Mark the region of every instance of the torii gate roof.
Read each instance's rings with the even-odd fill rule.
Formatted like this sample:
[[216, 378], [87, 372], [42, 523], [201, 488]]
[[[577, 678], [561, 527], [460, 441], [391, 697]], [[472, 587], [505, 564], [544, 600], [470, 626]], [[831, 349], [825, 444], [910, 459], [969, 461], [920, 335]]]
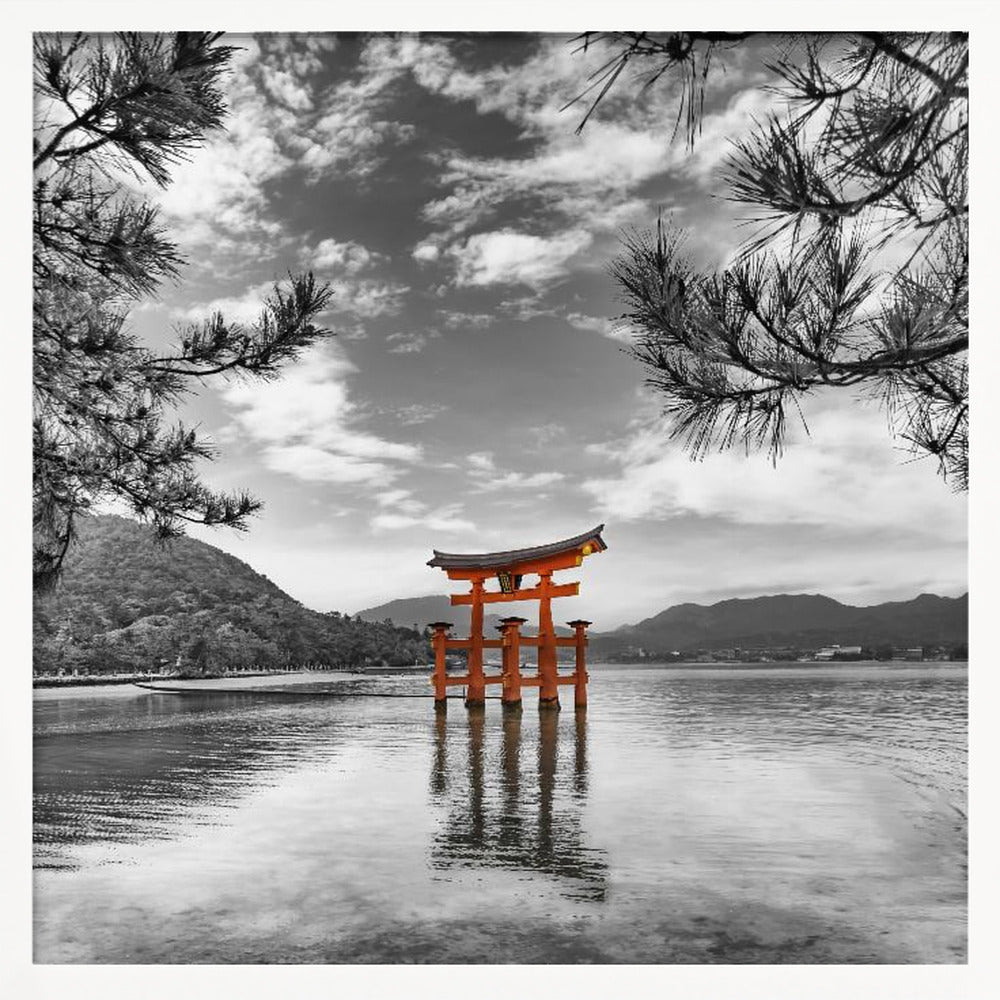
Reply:
[[475, 554], [463, 554], [445, 553], [434, 550], [434, 556], [426, 565], [448, 569], [484, 570], [509, 567], [535, 560], [566, 554], [582, 549], [588, 543], [595, 544], [595, 551], [601, 551], [607, 548], [601, 536], [605, 524], [601, 524], [589, 531], [574, 537], [544, 545], [516, 550]]

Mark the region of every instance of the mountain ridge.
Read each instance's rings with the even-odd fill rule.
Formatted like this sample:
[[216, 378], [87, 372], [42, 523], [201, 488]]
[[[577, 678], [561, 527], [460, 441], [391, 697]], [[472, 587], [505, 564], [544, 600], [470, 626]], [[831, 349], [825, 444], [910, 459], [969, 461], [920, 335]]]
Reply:
[[[708, 605], [686, 602], [668, 607], [656, 614], [606, 632], [591, 632], [591, 645], [596, 654], [632, 646], [666, 649], [710, 648], [726, 645], [825, 645], [838, 642], [844, 645], [913, 645], [958, 644], [967, 642], [967, 593], [955, 598], [923, 593], [912, 599], [869, 605], [848, 605], [822, 594], [773, 594], [747, 598], [730, 598]], [[447, 596], [427, 595], [419, 598], [402, 598], [357, 613], [369, 622], [389, 619], [399, 626], [405, 619], [423, 624], [431, 620], [450, 620], [461, 635], [468, 627], [468, 606], [451, 607]], [[433, 610], [435, 617], [421, 620], [412, 613]], [[487, 615], [487, 620], [500, 617]]]
[[[68, 670], [171, 669], [202, 673], [248, 664], [271, 666], [312, 663], [345, 666], [379, 663], [398, 665], [427, 660], [431, 652], [422, 630], [431, 620], [451, 621], [457, 635], [467, 634], [470, 612], [468, 605], [452, 606], [446, 594], [398, 599], [352, 615], [309, 610], [243, 561], [205, 542], [183, 537], [165, 546], [156, 544], [151, 529], [129, 519], [108, 515], [83, 519], [79, 538], [68, 555], [62, 580], [55, 593], [35, 599], [33, 659], [36, 671]], [[848, 606], [821, 594], [777, 595], [727, 599], [708, 606], [685, 602], [610, 632], [591, 632], [591, 659], [625, 657], [639, 649], [657, 654], [704, 649], [777, 647], [814, 649], [827, 645], [959, 647], [967, 643], [968, 594], [953, 598], [923, 593], [912, 599], [867, 606]], [[490, 636], [502, 616], [518, 612], [533, 620], [536, 609], [512, 604], [484, 616], [484, 632]], [[529, 621], [524, 632], [534, 634], [534, 623]]]

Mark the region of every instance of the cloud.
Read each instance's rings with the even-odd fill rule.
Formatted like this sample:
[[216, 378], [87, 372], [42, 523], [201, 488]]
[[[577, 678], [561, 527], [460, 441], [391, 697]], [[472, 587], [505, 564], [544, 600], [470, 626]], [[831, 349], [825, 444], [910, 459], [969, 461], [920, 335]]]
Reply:
[[566, 477], [562, 473], [551, 471], [528, 474], [516, 472], [502, 472], [498, 470], [492, 452], [469, 453], [465, 459], [474, 482], [473, 490], [480, 492], [525, 489], [540, 489], [561, 481]]
[[380, 511], [371, 517], [369, 525], [376, 533], [420, 527], [433, 531], [448, 532], [467, 532], [476, 530], [475, 524], [466, 518], [460, 516], [463, 507], [459, 504], [447, 504], [430, 511], [427, 504], [413, 497], [412, 491], [405, 489], [393, 489], [380, 492], [375, 499]]
[[780, 113], [786, 106], [786, 99], [771, 90], [749, 88], [733, 95], [725, 107], [703, 117], [694, 150], [688, 151], [682, 146], [672, 148], [671, 166], [696, 180], [702, 187], [711, 187], [719, 169], [734, 149], [731, 139], [747, 134], [754, 120], [763, 121], [769, 113]]
[[[346, 326], [336, 320], [339, 315], [351, 315], [362, 320], [394, 315], [401, 311], [409, 287], [395, 282], [355, 278], [329, 281], [333, 295], [326, 310], [317, 318], [320, 323], [335, 329], [346, 340], [363, 339], [368, 335], [362, 325]], [[266, 281], [249, 286], [241, 293], [219, 297], [172, 310], [173, 317], [194, 321], [204, 319], [217, 311], [222, 312], [227, 320], [253, 324], [259, 319], [265, 298], [273, 291], [274, 281]]]
[[402, 332], [388, 335], [386, 341], [397, 345], [390, 348], [388, 353], [419, 353], [425, 348], [428, 342], [428, 336], [418, 333], [407, 333]]
[[391, 57], [393, 42], [389, 36], [375, 36], [368, 41], [362, 51], [357, 68], [350, 78], [330, 87], [322, 96], [314, 118], [307, 122], [295, 142], [299, 155], [298, 163], [314, 181], [333, 171], [361, 178], [370, 175], [385, 161], [384, 147], [407, 142], [416, 134], [413, 125], [388, 118], [385, 110], [392, 96], [392, 87], [407, 70], [407, 64]]
[[308, 88], [301, 85], [293, 72], [266, 65], [262, 65], [261, 70], [261, 77], [265, 90], [273, 97], [295, 111], [311, 110], [313, 106], [312, 97]]
[[431, 420], [449, 409], [445, 404], [410, 404], [388, 408], [393, 413], [400, 422], [408, 424], [420, 424]]
[[235, 419], [245, 434], [263, 447], [264, 462], [268, 468], [307, 481], [362, 484], [383, 487], [392, 483], [404, 468], [422, 459], [422, 449], [417, 445], [391, 441], [359, 429], [361, 413], [349, 397], [346, 378], [356, 369], [329, 342], [306, 351], [299, 362], [285, 369], [281, 380], [262, 384], [236, 383], [226, 387], [220, 395], [235, 412]]
[[381, 492], [374, 498], [380, 508], [396, 508], [399, 512], [407, 514], [419, 514], [426, 510], [425, 504], [413, 498], [412, 491], [408, 489], [395, 489]]
[[604, 317], [595, 317], [573, 312], [565, 315], [568, 323], [578, 329], [587, 330], [597, 332], [606, 337], [627, 344], [631, 344], [633, 340], [633, 332], [630, 327], [618, 320], [614, 320]]
[[[234, 55], [225, 95], [230, 110], [225, 131], [213, 134], [189, 161], [179, 163], [171, 170], [172, 182], [164, 191], [146, 190], [146, 194], [156, 199], [170, 222], [172, 234], [187, 246], [212, 245], [219, 239], [237, 235], [246, 240], [253, 236], [275, 238], [281, 234], [281, 225], [266, 216], [267, 202], [264, 187], [291, 167], [294, 161], [282, 147], [280, 137], [295, 126], [296, 111], [270, 99], [260, 85], [262, 63], [267, 57], [253, 38], [230, 38], [242, 47]], [[282, 87], [292, 87], [292, 81], [283, 79]]]
[[385, 258], [354, 241], [339, 242], [332, 238], [326, 238], [310, 248], [306, 255], [307, 263], [315, 269], [328, 268], [335, 270], [338, 274], [354, 275]]
[[468, 455], [466, 459], [471, 468], [475, 471], [480, 472], [492, 472], [496, 469], [492, 453], [484, 452], [482, 453], [472, 453]]
[[461, 510], [461, 505], [450, 505], [418, 516], [392, 513], [377, 514], [369, 521], [373, 530], [377, 532], [408, 529], [419, 527], [433, 531], [448, 532], [476, 532], [476, 525], [471, 521], [458, 515]]
[[413, 258], [423, 263], [436, 261], [440, 255], [440, 250], [438, 246], [432, 243], [420, 243], [413, 249], [412, 254]]
[[281, 60], [281, 64], [291, 70], [299, 77], [320, 72], [324, 66], [323, 57], [337, 50], [339, 43], [337, 36], [333, 34], [312, 32], [308, 33], [288, 32], [259, 36], [261, 47], [275, 58]]
[[933, 466], [926, 462], [904, 463], [900, 451], [893, 447], [883, 416], [860, 404], [845, 404], [808, 415], [810, 436], [793, 426], [786, 453], [774, 467], [765, 455], [731, 451], [711, 455], [694, 465], [676, 442], [669, 442], [667, 424], [661, 419], [639, 421], [627, 438], [587, 450], [619, 466], [616, 474], [591, 478], [582, 484], [600, 514], [623, 522], [692, 514], [748, 525], [808, 525], [849, 532], [878, 532], [929, 535], [939, 539], [963, 539], [966, 532], [966, 505], [935, 475]]
[[438, 315], [442, 318], [444, 326], [449, 329], [471, 328], [476, 329], [483, 329], [496, 322], [496, 316], [491, 313], [473, 313], [450, 310], [438, 310]]
[[541, 293], [536, 292], [535, 294], [501, 301], [497, 308], [504, 315], [522, 321], [526, 321], [541, 316], [558, 316], [559, 310], [555, 307], [542, 305], [543, 297]]
[[467, 239], [464, 244], [454, 246], [448, 251], [457, 261], [456, 285], [525, 284], [538, 289], [567, 274], [567, 261], [592, 243], [592, 235], [581, 229], [570, 230], [550, 237], [542, 237], [506, 229], [499, 231], [475, 234]]
[[[655, 215], [651, 185], [675, 185], [680, 178], [708, 190], [715, 185], [717, 168], [730, 149], [729, 137], [744, 132], [749, 119], [781, 106], [781, 98], [749, 83], [762, 84], [762, 75], [747, 72], [753, 61], [739, 50], [716, 59], [708, 83], [709, 104], [692, 152], [675, 130], [677, 91], [669, 75], [646, 91], [629, 72], [608, 92], [580, 135], [575, 132], [588, 102], [563, 110], [568, 101], [585, 91], [611, 50], [598, 44], [585, 52], [567, 36], [540, 36], [525, 60], [471, 68], [463, 63], [460, 47], [442, 40], [399, 46], [395, 58], [410, 63], [415, 80], [432, 93], [456, 101], [472, 102], [480, 115], [500, 114], [518, 128], [522, 145], [531, 144], [530, 154], [517, 156], [476, 156], [457, 149], [443, 149], [432, 155], [442, 193], [425, 204], [421, 215], [436, 229], [419, 244], [444, 252], [459, 268], [457, 284], [481, 283], [475, 270], [462, 269], [461, 237], [502, 220], [519, 230], [530, 224], [537, 235], [584, 228], [594, 240], [607, 240], [624, 226], [645, 224]], [[569, 263], [573, 269], [592, 268], [604, 254], [581, 254]]]
[[274, 283], [269, 281], [250, 286], [243, 293], [230, 296], [221, 296], [206, 302], [196, 303], [186, 308], [174, 310], [172, 314], [175, 318], [197, 321], [206, 319], [216, 312], [221, 312], [228, 321], [253, 324], [260, 318], [265, 298], [273, 291]]
[[371, 279], [343, 280], [334, 278], [329, 283], [334, 294], [327, 311], [331, 313], [349, 313], [364, 318], [370, 319], [388, 315], [396, 315], [402, 310], [405, 296], [409, 290], [409, 286], [393, 281], [382, 281]]
[[281, 178], [298, 171], [314, 181], [333, 168], [341, 175], [367, 176], [383, 161], [381, 147], [394, 141], [405, 141], [414, 133], [411, 126], [386, 119], [380, 112], [390, 97], [388, 89], [406, 67], [377, 66], [363, 56], [353, 76], [332, 86], [322, 83], [327, 54], [338, 46], [334, 35], [293, 35], [229, 36], [226, 41], [239, 47], [232, 60], [225, 94], [229, 112], [225, 130], [215, 134], [188, 161], [174, 166], [171, 185], [164, 191], [144, 190], [161, 204], [174, 237], [187, 247], [211, 248], [215, 266], [223, 254], [256, 261], [282, 244], [285, 226], [270, 213], [270, 188]]
[[514, 472], [511, 472], [478, 482], [478, 489], [485, 491], [495, 491], [513, 489], [539, 489], [561, 481], [565, 479], [564, 474], [557, 472], [541, 472], [533, 474], [526, 474]]
[[363, 484], [376, 487], [387, 485], [397, 477], [398, 472], [383, 462], [367, 461], [355, 455], [337, 453], [326, 448], [320, 448], [305, 444], [267, 445], [263, 450], [265, 465], [273, 471], [282, 473], [304, 481], [343, 484]]

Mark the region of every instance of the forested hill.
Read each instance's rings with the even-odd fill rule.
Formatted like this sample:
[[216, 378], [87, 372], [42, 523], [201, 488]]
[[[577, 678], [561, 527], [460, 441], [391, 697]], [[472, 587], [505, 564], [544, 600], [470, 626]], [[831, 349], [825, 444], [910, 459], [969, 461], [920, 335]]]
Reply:
[[[591, 632], [591, 652], [594, 657], [626, 656], [640, 648], [654, 654], [729, 648], [788, 647], [806, 652], [833, 643], [877, 649], [887, 647], [963, 648], [967, 643], [968, 595], [954, 598], [923, 594], [911, 600], [860, 607], [850, 606], [821, 595], [785, 594], [722, 601], [709, 606], [687, 603], [672, 606], [654, 616], [607, 633]], [[469, 606], [451, 607], [446, 595], [396, 600], [358, 613], [369, 621], [393, 620], [396, 624], [442, 620], [454, 622], [456, 635], [466, 634], [469, 620]], [[486, 615], [486, 632], [490, 633], [494, 620]], [[518, 613], [534, 616], [538, 611], [530, 609]]]
[[420, 633], [383, 622], [367, 622], [334, 612], [325, 614], [307, 609], [242, 561], [206, 543], [185, 537], [160, 545], [150, 529], [123, 517], [101, 516], [81, 520], [78, 538], [67, 555], [63, 577], [53, 594], [35, 599], [34, 662], [36, 671], [56, 669], [106, 671], [180, 668], [185, 673], [212, 673], [229, 667], [255, 664], [264, 667], [318, 663], [345, 667], [382, 662], [392, 665], [426, 661], [430, 650]]
[[888, 646], [955, 647], [967, 643], [968, 595], [952, 598], [923, 593], [912, 600], [862, 607], [848, 606], [823, 595], [768, 595], [750, 599], [731, 599], [707, 606], [688, 603], [673, 606], [652, 617], [594, 638], [593, 645], [603, 653], [635, 646], [657, 651], [728, 647], [792, 646], [806, 648], [835, 643], [867, 647]]

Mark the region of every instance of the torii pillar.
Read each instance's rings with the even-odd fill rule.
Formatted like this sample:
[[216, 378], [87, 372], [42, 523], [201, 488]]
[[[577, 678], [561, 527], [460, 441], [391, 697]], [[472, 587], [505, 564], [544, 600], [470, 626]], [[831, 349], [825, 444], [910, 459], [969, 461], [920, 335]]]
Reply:
[[501, 618], [501, 624], [497, 627], [501, 632], [503, 642], [502, 669], [503, 682], [502, 705], [505, 710], [520, 711], [522, 707], [522, 680], [520, 670], [520, 628], [527, 620], [516, 616]]
[[592, 622], [585, 620], [579, 619], [566, 623], [574, 628], [575, 650], [576, 650], [574, 680], [574, 702], [576, 708], [585, 708], [587, 704], [587, 685], [589, 678], [586, 668], [586, 647], [587, 643], [586, 629]]
[[538, 649], [538, 673], [540, 680], [539, 708], [559, 710], [556, 638], [551, 609], [552, 576], [551, 572], [540, 574], [540, 581]]
[[447, 711], [447, 695], [446, 653], [448, 637], [447, 633], [453, 625], [449, 622], [433, 622], [428, 625], [435, 631], [432, 637], [432, 644], [435, 660], [435, 666], [432, 679], [435, 689], [435, 711]]

